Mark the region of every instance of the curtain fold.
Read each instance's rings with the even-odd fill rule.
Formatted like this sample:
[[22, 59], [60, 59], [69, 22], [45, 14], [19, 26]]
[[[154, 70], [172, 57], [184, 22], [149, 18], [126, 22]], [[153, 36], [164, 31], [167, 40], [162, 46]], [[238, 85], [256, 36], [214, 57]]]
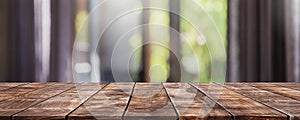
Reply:
[[286, 59], [287, 71], [286, 69], [287, 80], [290, 82], [294, 81], [299, 82], [300, 82], [300, 1], [298, 0], [286, 0], [284, 1], [285, 7], [285, 31], [285, 36], [286, 42], [285, 46], [286, 54]]
[[[0, 14], [1, 18], [1, 31], [0, 38], [1, 36], [0, 44], [1, 49], [0, 68], [0, 81], [17, 82], [42, 82], [53, 81], [68, 82], [72, 81], [72, 66], [71, 68], [72, 51], [74, 36], [74, 16], [75, 12], [74, 7], [75, 2], [72, 0], [51, 0], [51, 10], [47, 11], [50, 3], [32, 0], [1, 0], [1, 10]], [[49, 14], [51, 14], [51, 19], [49, 15]], [[50, 24], [52, 22], [46, 20], [54, 21]], [[51, 31], [49, 30], [51, 25]]]
[[7, 57], [9, 59], [8, 68], [9, 73], [8, 74], [8, 81], [36, 81], [35, 68], [35, 44], [34, 31], [34, 5], [33, 0], [23, 1], [25, 0], [10, 0], [9, 2], [8, 15], [9, 23], [8, 32], [9, 30], [8, 37], [9, 41], [8, 45], [9, 49], [9, 53]]
[[51, 28], [51, 41], [50, 70], [50, 77], [49, 81], [72, 82], [70, 81], [75, 82], [73, 81], [72, 70], [72, 54], [74, 38], [75, 34], [74, 30], [75, 30], [74, 26], [75, 12], [75, 2], [72, 0], [51, 0], [51, 19], [52, 23]]
[[8, 54], [8, 42], [9, 44], [8, 37], [8, 30], [7, 32], [8, 26], [8, 0], [1, 0], [0, 3], [0, 36], [1, 40], [0, 41], [0, 65], [0, 81], [4, 81], [8, 79], [8, 61], [9, 63], [8, 57], [6, 57]]
[[35, 74], [36, 80], [38, 80], [42, 82], [46, 82], [49, 80], [50, 70], [50, 44], [51, 43], [50, 38], [51, 15], [50, 10], [51, 4], [50, 6], [50, 1], [48, 1], [34, 0], [34, 24], [35, 28], [34, 32], [35, 40], [35, 61], [36, 59], [35, 66]]
[[275, 82], [282, 82], [286, 81], [293, 82], [299, 82], [299, 58], [297, 54], [299, 51], [299, 11], [299, 7], [296, 8], [297, 5], [296, 0], [287, 1], [281, 0], [229, 0], [229, 12], [228, 10], [229, 17], [228, 28], [229, 26], [228, 40], [229, 44], [228, 49], [229, 54], [228, 61], [228, 81], [257, 82], [262, 81], [266, 82], [270, 81]]

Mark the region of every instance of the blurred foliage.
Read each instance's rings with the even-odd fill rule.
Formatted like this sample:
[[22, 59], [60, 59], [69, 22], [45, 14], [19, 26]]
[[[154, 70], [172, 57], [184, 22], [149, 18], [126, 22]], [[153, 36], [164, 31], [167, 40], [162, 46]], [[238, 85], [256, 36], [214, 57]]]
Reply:
[[[192, 24], [185, 20], [186, 19], [181, 18], [180, 22], [181, 44], [182, 62], [181, 66], [183, 70], [182, 77], [185, 82], [210, 82], [211, 76], [211, 57], [207, 47], [204, 41], [214, 41], [208, 36], [214, 36], [220, 32], [223, 41], [226, 46], [227, 20], [227, 0], [180, 0], [180, 14], [190, 14], [202, 23], [205, 28], [217, 27], [218, 31], [206, 31], [206, 36], [202, 36], [194, 29]], [[150, 15], [149, 17], [150, 21], [149, 26], [150, 36], [150, 40], [156, 44], [151, 44], [150, 65], [150, 77], [152, 78], [152, 82], [165, 82], [169, 75], [170, 67], [168, 62], [169, 56], [169, 51], [168, 47], [170, 42], [169, 26], [170, 20], [168, 11], [159, 10], [155, 9], [150, 9]], [[134, 53], [132, 57], [131, 65], [131, 69], [130, 73], [135, 80], [139, 78], [139, 72], [142, 68], [141, 66], [142, 60], [141, 62], [142, 52], [141, 48], [142, 42], [142, 31], [138, 31], [129, 39], [129, 43], [132, 48], [137, 48]], [[86, 10], [80, 11], [76, 14], [75, 24], [75, 28], [76, 32], [82, 31], [83, 33], [78, 36], [77, 37], [81, 43], [87, 43], [88, 39], [89, 31], [87, 26], [82, 26], [88, 14], [89, 13]], [[158, 7], [167, 10], [169, 9], [169, 3], [167, 2], [172, 2], [172, 0], [164, 0], [160, 1], [149, 1], [151, 7]], [[203, 21], [203, 17], [207, 17], [208, 15], [216, 26], [212, 26], [204, 23], [208, 21]], [[191, 3], [196, 3], [204, 9], [201, 10], [193, 8], [196, 4], [191, 5]], [[208, 14], [203, 14], [202, 15], [203, 10]], [[142, 6], [142, 4], [140, 3], [137, 5]], [[136, 11], [140, 13], [143, 11]], [[218, 58], [218, 56], [213, 56]]]
[[[185, 74], [186, 75], [182, 77], [188, 82], [210, 82], [211, 74], [211, 57], [208, 50], [207, 46], [204, 44], [200, 35], [200, 39], [196, 31], [191, 24], [184, 19], [181, 19], [180, 26], [181, 27], [180, 31], [184, 37], [182, 45], [182, 62]], [[220, 32], [223, 41], [226, 45], [227, 22], [227, 0], [195, 0], [203, 9], [215, 24], [219, 31], [213, 31], [207, 34], [207, 36], [211, 36], [216, 35], [216, 33]], [[191, 10], [190, 5], [191, 2], [188, 0], [181, 0], [181, 13], [184, 14], [188, 13], [189, 14], [194, 14], [190, 12], [200, 12]], [[208, 17], [204, 15], [195, 15], [193, 16], [201, 21], [201, 17]], [[200, 24], [206, 27], [213, 27], [208, 24]], [[205, 37], [209, 40], [209, 37]], [[205, 38], [204, 41], [205, 43]], [[200, 40], [200, 45], [199, 43]]]
[[[77, 36], [79, 41], [82, 42], [82, 41], [87, 42], [88, 42], [88, 26], [83, 24], [88, 24], [88, 22], [86, 22], [87, 17], [88, 15], [88, 11], [86, 10], [81, 10], [83, 11], [79, 11], [76, 15], [75, 22], [75, 29], [76, 33], [78, 33], [81, 29], [81, 34], [78, 35], [80, 36]], [[75, 34], [77, 35], [79, 34]]]
[[[169, 52], [169, 48], [168, 50], [170, 36], [169, 35], [169, 12], [161, 10], [151, 9], [150, 12], [150, 22], [149, 20], [150, 27], [149, 25], [150, 33], [150, 40], [155, 44], [151, 44], [150, 67], [150, 73], [151, 82], [164, 82], [168, 79], [170, 69], [168, 64]], [[168, 1], [164, 0], [166, 1], [156, 1], [150, 2], [150, 6], [154, 6], [168, 10]]]
[[[201, 42], [201, 38], [199, 39], [199, 35], [190, 23], [183, 19], [180, 19], [180, 30], [182, 39], [181, 44], [182, 60], [181, 58], [183, 72], [182, 75], [184, 82], [210, 82], [211, 74], [211, 57], [207, 47], [204, 42], [205, 40]], [[169, 75], [170, 68], [168, 63], [169, 53], [169, 49], [165, 47], [169, 45], [170, 40], [169, 31], [169, 23], [170, 21], [168, 12], [159, 10], [151, 9], [150, 12], [150, 24], [149, 28], [150, 32], [150, 40], [159, 44], [151, 44], [150, 65], [150, 76], [152, 80], [151, 82], [165, 82]], [[192, 12], [200, 12], [194, 10], [190, 8], [191, 1], [196, 2], [208, 13], [205, 17], [209, 16], [216, 26], [219, 31], [213, 31], [208, 36], [215, 35], [216, 32], [220, 32], [222, 39], [226, 46], [227, 20], [227, 0], [181, 0], [180, 5], [181, 9], [180, 13], [184, 13], [195, 14], [194, 17], [200, 20], [202, 16]], [[158, 6], [167, 10], [169, 7], [167, 2], [150, 1], [150, 6]], [[142, 57], [141, 53], [141, 49], [139, 48], [133, 57], [135, 63], [132, 64], [142, 63], [139, 59]], [[138, 41], [142, 41], [142, 37], [141, 36], [137, 37], [132, 37], [132, 47], [133, 46], [141, 45], [141, 43], [134, 45]], [[140, 68], [135, 68], [131, 73], [135, 71], [137, 72]], [[132, 74], [136, 79], [138, 74], [134, 75]], [[211, 40], [207, 36], [207, 40]], [[213, 27], [211, 26], [207, 25], [207, 27]], [[135, 34], [141, 34], [140, 32]]]

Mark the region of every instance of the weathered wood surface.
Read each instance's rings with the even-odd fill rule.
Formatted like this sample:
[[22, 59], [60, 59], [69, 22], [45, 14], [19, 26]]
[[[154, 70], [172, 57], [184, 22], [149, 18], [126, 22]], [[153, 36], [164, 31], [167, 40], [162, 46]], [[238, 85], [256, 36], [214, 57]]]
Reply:
[[196, 87], [201, 91], [214, 100], [225, 109], [227, 110], [232, 114], [234, 119], [256, 119], [260, 118], [276, 120], [286, 120], [287, 116], [284, 114], [277, 111], [278, 110], [271, 109], [267, 106], [242, 95], [226, 88], [213, 84], [195, 84], [195, 88]]
[[128, 105], [128, 108], [125, 110], [124, 119], [129, 120], [138, 119], [136, 120], [145, 119], [161, 119], [166, 120], [173, 119], [177, 119], [177, 115], [176, 115], [174, 107], [173, 107], [169, 98], [166, 92], [166, 91], [161, 83], [150, 83], [152, 84], [146, 83], [136, 83], [131, 99]]
[[51, 83], [31, 83], [33, 84], [19, 85], [21, 86], [14, 87], [7, 89], [1, 91], [0, 94], [0, 101], [6, 100], [12, 98], [17, 97], [22, 95], [36, 90], [47, 86], [53, 84]]
[[0, 86], [0, 91], [3, 90], [9, 89], [12, 88], [23, 85], [28, 84], [26, 83], [1, 83]]
[[[9, 99], [3, 100], [5, 101], [0, 102], [0, 119], [10, 119], [10, 117], [17, 113], [22, 111], [26, 109], [51, 97], [59, 93], [64, 91], [64, 89], [68, 88], [69, 84], [65, 84], [57, 83], [56, 84], [52, 83], [47, 83], [39, 84], [41, 83], [37, 84], [28, 84], [25, 86], [21, 86], [20, 89], [15, 89], [17, 90], [21, 93], [22, 93], [24, 94], [19, 94], [18, 92], [13, 92], [13, 93], [17, 94]], [[23, 92], [23, 88], [30, 88], [31, 91], [29, 92], [24, 93]], [[31, 90], [32, 86], [34, 88], [40, 88]], [[26, 89], [24, 89], [24, 90], [28, 90]]]
[[85, 119], [121, 119], [130, 97], [134, 83], [111, 83], [103, 88], [100, 92], [97, 93], [88, 100], [77, 109], [69, 115], [69, 119], [73, 120], [78, 119], [78, 120]]
[[255, 87], [256, 87], [263, 90], [269, 91], [274, 93], [279, 94], [283, 96], [289, 97], [293, 99], [300, 100], [300, 91], [298, 90], [294, 90], [298, 88], [296, 86], [294, 87], [295, 89], [288, 88], [280, 86], [281, 85], [269, 84], [257, 83], [253, 83], [251, 84], [247, 84], [252, 86]]
[[231, 116], [229, 112], [228, 112], [215, 102], [207, 97], [202, 93], [187, 83], [164, 83], [164, 85], [169, 95], [171, 100], [173, 103], [178, 114], [180, 119], [231, 119]]
[[[56, 96], [52, 97], [51, 97], [45, 101], [39, 103], [17, 114], [12, 116], [13, 119], [37, 119], [41, 120], [48, 119], [65, 119], [67, 115], [77, 108], [91, 96], [100, 90], [104, 85], [105, 84], [94, 83], [91, 83], [87, 84], [78, 84], [74, 87]], [[60, 89], [58, 88], [52, 88], [55, 89]]]
[[[250, 98], [257, 101], [267, 105], [281, 112], [286, 114], [292, 119], [300, 120], [300, 101], [278, 94], [275, 94], [279, 92], [274, 92], [265, 90], [257, 88], [252, 86], [253, 83], [250, 84], [244, 83], [239, 84], [235, 83], [225, 83], [226, 87], [241, 94]], [[267, 84], [264, 85], [267, 86], [271, 86], [273, 85]], [[275, 91], [272, 89], [271, 89], [271, 90]], [[253, 85], [256, 86], [258, 85]]]
[[283, 83], [285, 84], [279, 83], [272, 83], [272, 84], [284, 87], [292, 89], [299, 90], [300, 92], [300, 83]]
[[144, 119], [161, 119], [172, 120], [178, 119], [182, 120], [193, 119], [247, 119], [260, 120], [264, 119], [273, 120], [300, 120], [300, 84], [292, 83], [227, 83], [223, 84], [217, 83], [128, 83], [37, 83], [0, 83], [0, 120], [9, 120], [38, 119], [42, 120], [47, 119], [68, 119], [72, 120], [91, 119], [103, 119], [108, 120], [115, 119], [124, 119], [128, 120], [137, 119], [139, 120]]

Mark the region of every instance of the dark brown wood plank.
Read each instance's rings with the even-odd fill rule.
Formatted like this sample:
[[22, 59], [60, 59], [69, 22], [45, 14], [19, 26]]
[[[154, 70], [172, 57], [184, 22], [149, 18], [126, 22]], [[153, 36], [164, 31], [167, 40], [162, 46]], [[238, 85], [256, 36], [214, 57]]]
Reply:
[[225, 110], [215, 102], [208, 98], [202, 93], [187, 83], [164, 83], [164, 85], [169, 96], [176, 109], [179, 114], [179, 120], [196, 119], [231, 119], [232, 116]]
[[269, 91], [283, 96], [284, 96], [300, 101], [300, 91], [293, 89], [288, 88], [276, 85], [268, 83], [248, 83], [246, 84], [263, 90]]
[[100, 90], [105, 84], [93, 83], [82, 83], [76, 85], [76, 88], [73, 88], [60, 94], [35, 105], [13, 116], [13, 119], [19, 120], [34, 119], [65, 119], [66, 115], [67, 115], [79, 106], [84, 102], [91, 96]]
[[293, 118], [294, 117], [299, 120], [300, 118], [300, 102], [296, 100], [277, 94], [264, 90], [260, 89], [247, 85], [243, 83], [226, 83], [225, 86], [227, 88], [237, 92], [250, 98], [265, 104], [274, 108], [287, 114]]
[[137, 119], [169, 119], [167, 120], [174, 119], [172, 120], [177, 119], [177, 115], [175, 110], [172, 105], [169, 98], [168, 97], [166, 92], [161, 83], [136, 83], [135, 88], [127, 109], [124, 115], [124, 119], [128, 120]]
[[19, 86], [24, 85], [29, 83], [12, 83], [4, 82], [0, 82], [0, 91], [5, 90]]
[[[0, 90], [2, 86], [7, 88], [0, 91], [0, 119], [64, 119], [67, 117], [70, 119], [178, 119], [230, 119], [233, 114], [235, 119], [287, 119], [288, 114], [291, 119], [300, 120], [300, 109], [299, 90], [297, 90], [299, 84], [295, 83], [227, 83], [223, 85], [193, 83], [193, 86], [198, 88], [198, 90], [185, 83], [164, 83], [163, 85], [159, 83], [137, 83], [134, 90], [134, 83], [112, 83], [106, 86], [100, 83], [84, 83], [76, 86], [71, 83], [32, 83], [24, 85], [21, 83], [11, 84], [7, 83], [3, 84], [0, 83]], [[218, 100], [218, 93], [220, 96]]]
[[256, 120], [259, 119], [280, 120], [285, 120], [287, 119], [287, 115], [286, 115], [268, 107], [267, 106], [253, 100], [228, 89], [217, 85], [211, 84], [203, 84], [195, 83], [194, 85], [201, 91], [202, 91], [211, 98], [217, 101], [218, 105], [219, 104], [227, 110], [233, 115], [234, 115], [234, 119], [252, 119]]
[[73, 120], [92, 119], [96, 120], [105, 119], [109, 120], [116, 119], [122, 119], [122, 116], [125, 110], [126, 106], [128, 102], [133, 89], [134, 83], [110, 83], [110, 84], [106, 86], [99, 92], [92, 97], [67, 117], [71, 120]]
[[26, 93], [9, 99], [5, 100], [0, 103], [0, 119], [10, 119], [11, 116], [28, 108], [29, 107], [39, 103], [51, 97], [60, 93], [74, 86], [73, 84], [63, 84], [55, 83], [57, 84], [47, 83], [48, 84], [44, 83], [42, 84], [46, 85], [42, 88]]
[[17, 97], [24, 94], [34, 91], [47, 86], [50, 85], [54, 84], [52, 83], [32, 83], [24, 85], [11, 88], [7, 90], [1, 91], [0, 92], [0, 102], [4, 100], [6, 100], [12, 98]]

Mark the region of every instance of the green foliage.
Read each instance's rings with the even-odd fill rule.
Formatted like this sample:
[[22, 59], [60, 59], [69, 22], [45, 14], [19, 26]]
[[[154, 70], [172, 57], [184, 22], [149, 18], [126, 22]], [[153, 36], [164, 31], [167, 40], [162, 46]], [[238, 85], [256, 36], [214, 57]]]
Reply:
[[[186, 65], [188, 66], [183, 68], [187, 69], [186, 74], [183, 79], [187, 79], [190, 80], [186, 82], [210, 82], [211, 76], [211, 58], [210, 54], [206, 45], [199, 45], [198, 41], [200, 41], [199, 40], [199, 36], [197, 32], [191, 23], [182, 18], [181, 17], [180, 27], [181, 27], [180, 31], [182, 35], [183, 35], [185, 39], [182, 45], [182, 53], [183, 59], [187, 58], [193, 55], [193, 54], [196, 55], [197, 63], [199, 64], [191, 65]], [[198, 13], [203, 11], [197, 11], [190, 6], [191, 0], [181, 0], [181, 14], [185, 15], [186, 14], [193, 14], [193, 18], [194, 17], [200, 21], [203, 20], [200, 18], [209, 16], [216, 26], [219, 31], [205, 31], [210, 33], [206, 34], [206, 40], [211, 40], [209, 36], [213, 36], [217, 34], [216, 33], [220, 32], [222, 39], [226, 46], [227, 21], [227, 0], [197, 0], [198, 3], [203, 9], [207, 14], [200, 14]], [[191, 67], [193, 67], [197, 66], [198, 68], [196, 75], [194, 72], [189, 72], [189, 69], [194, 70], [196, 70]], [[208, 24], [200, 24], [205, 28], [211, 27], [213, 27]], [[184, 63], [185, 61], [184, 62], [183, 60], [183, 65], [188, 64], [193, 64], [191, 63]], [[218, 58], [220, 58], [217, 56], [213, 56]], [[222, 61], [226, 61], [224, 60], [219, 60]], [[224, 57], [219, 57], [222, 58]]]

